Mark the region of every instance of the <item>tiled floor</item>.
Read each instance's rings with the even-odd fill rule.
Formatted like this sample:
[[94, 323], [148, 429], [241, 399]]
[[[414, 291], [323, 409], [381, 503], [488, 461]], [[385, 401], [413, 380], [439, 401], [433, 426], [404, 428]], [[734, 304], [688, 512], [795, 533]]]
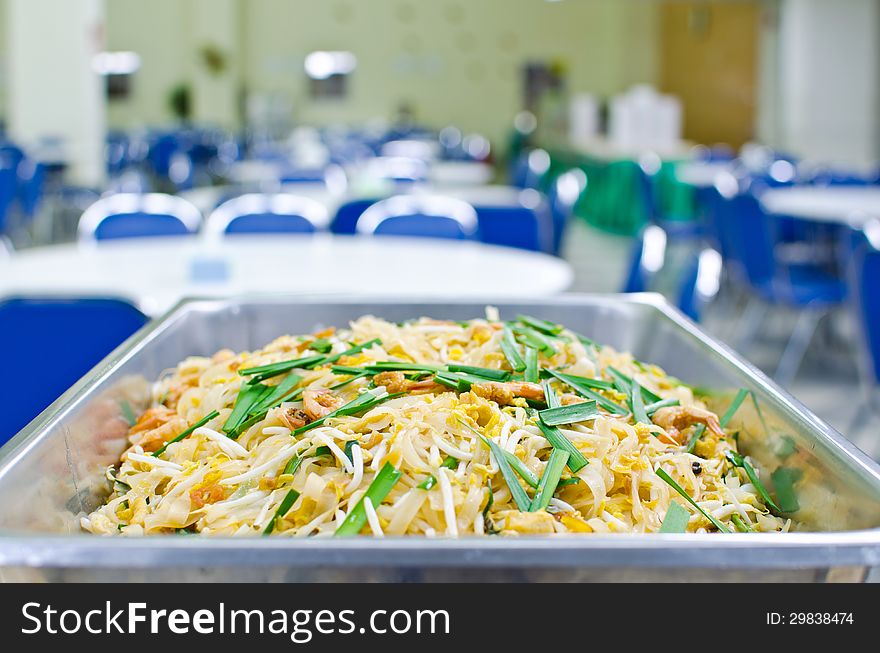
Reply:
[[[787, 388], [791, 394], [866, 452], [880, 460], [880, 417], [874, 416], [853, 432], [850, 428], [862, 399], [855, 356], [852, 352], [853, 338], [845, 315], [835, 317], [835, 336], [831, 338], [817, 334], [794, 382]], [[571, 290], [585, 292], [618, 292], [623, 285], [630, 257], [631, 239], [596, 231], [579, 220], [574, 220], [568, 233], [564, 256], [575, 268], [575, 280]], [[747, 358], [771, 376], [793, 325], [793, 316], [784, 314], [770, 316], [755, 342], [745, 353]], [[712, 335], [728, 342], [736, 332], [735, 314], [731, 320], [720, 307], [710, 306], [706, 313], [703, 328]]]

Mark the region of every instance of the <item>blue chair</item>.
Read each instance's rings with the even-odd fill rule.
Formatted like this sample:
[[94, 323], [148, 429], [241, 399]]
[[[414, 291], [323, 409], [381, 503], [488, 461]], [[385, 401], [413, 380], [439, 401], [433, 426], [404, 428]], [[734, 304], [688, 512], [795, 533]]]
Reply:
[[163, 179], [168, 178], [173, 158], [182, 148], [181, 135], [177, 133], [164, 133], [154, 135], [150, 143], [147, 156], [147, 160], [152, 170], [158, 177]]
[[798, 321], [777, 366], [775, 377], [783, 385], [791, 383], [820, 322], [835, 309], [840, 307], [846, 298], [846, 286], [843, 281], [820, 265], [810, 263], [788, 264], [780, 262], [775, 250], [781, 241], [778, 235], [779, 222], [764, 211], [757, 196], [746, 190], [731, 198], [732, 211], [723, 218], [726, 222], [725, 229], [730, 238], [731, 254], [742, 270], [742, 280], [750, 294], [750, 300], [743, 317], [744, 326], [740, 331], [740, 349], [744, 348], [760, 326], [761, 318], [767, 307], [786, 307], [800, 312]]
[[511, 185], [523, 188], [540, 188], [544, 179], [550, 168], [551, 160], [547, 151], [537, 148], [523, 151], [517, 158], [513, 165], [511, 173]]
[[338, 208], [331, 224], [331, 232], [338, 234], [355, 234], [358, 220], [365, 210], [383, 198], [373, 197], [352, 200], [344, 203]]
[[148, 319], [130, 303], [117, 299], [91, 298], [68, 299], [60, 298], [12, 298], [0, 301], [0, 340], [5, 343], [4, 362], [13, 373], [5, 374], [0, 381], [0, 391], [4, 399], [4, 410], [0, 412], [0, 444], [8, 440], [116, 347], [145, 324]]
[[853, 230], [847, 241], [848, 275], [852, 313], [859, 328], [857, 356], [864, 397], [847, 432], [854, 435], [871, 414], [880, 415], [880, 402], [877, 397], [877, 389], [880, 385], [880, 304], [877, 300], [877, 289], [880, 285], [880, 220], [875, 219], [865, 224], [861, 230]]
[[399, 195], [378, 202], [367, 209], [360, 217], [357, 223], [357, 233], [380, 236], [407, 236], [462, 240], [473, 240], [477, 238], [478, 226], [477, 214], [473, 207], [464, 201], [448, 197], [427, 195]]
[[199, 210], [189, 202], [179, 197], [156, 193], [136, 194], [122, 193], [104, 197], [93, 204], [83, 213], [78, 226], [78, 238], [81, 243], [124, 238], [191, 235], [198, 231], [202, 220]]
[[325, 206], [313, 199], [290, 194], [260, 194], [255, 193], [242, 195], [226, 201], [213, 211], [206, 222], [206, 233], [213, 236], [239, 234], [280, 233], [310, 233], [326, 230], [329, 224], [329, 217]]
[[695, 322], [700, 322], [705, 308], [715, 299], [720, 289], [722, 266], [722, 259], [720, 253], [713, 249], [706, 247], [697, 255], [692, 257], [683, 274], [679, 288], [676, 304], [681, 311]]
[[554, 226], [549, 207], [541, 194], [532, 189], [525, 189], [520, 194], [515, 203], [507, 204], [472, 201], [477, 214], [480, 240], [485, 243], [534, 251], [551, 252], [553, 247]]
[[559, 255], [561, 251], [565, 233], [574, 211], [575, 207], [587, 188], [588, 182], [587, 175], [581, 170], [576, 168], [559, 175], [551, 185], [548, 191], [548, 199], [554, 227], [553, 236], [552, 253]]
[[667, 243], [667, 235], [663, 229], [655, 225], [647, 225], [634, 240], [628, 271], [621, 292], [628, 293], [634, 293], [645, 292], [651, 289], [651, 283], [663, 267], [665, 263]]

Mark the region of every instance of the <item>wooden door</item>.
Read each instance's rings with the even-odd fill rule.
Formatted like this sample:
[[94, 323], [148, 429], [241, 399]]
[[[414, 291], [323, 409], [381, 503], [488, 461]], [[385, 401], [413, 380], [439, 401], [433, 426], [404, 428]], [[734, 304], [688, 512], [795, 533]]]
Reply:
[[684, 123], [684, 137], [704, 144], [723, 143], [736, 147], [753, 138], [755, 130], [760, 7], [758, 2], [741, 0], [736, 2], [665, 2], [661, 4], [660, 73], [660, 86], [663, 92], [677, 95], [683, 103]]

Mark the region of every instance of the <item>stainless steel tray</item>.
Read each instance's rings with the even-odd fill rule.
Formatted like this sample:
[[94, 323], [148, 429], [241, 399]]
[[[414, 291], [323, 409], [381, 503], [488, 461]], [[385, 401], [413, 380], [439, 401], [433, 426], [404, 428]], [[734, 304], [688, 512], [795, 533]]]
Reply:
[[210, 355], [219, 348], [253, 349], [284, 333], [304, 333], [324, 325], [339, 325], [367, 312], [398, 321], [423, 315], [459, 319], [483, 315], [486, 302], [435, 301], [418, 303], [347, 298], [268, 297], [263, 299], [187, 301], [134, 335], [0, 450], [0, 578], [38, 580], [443, 580], [793, 580], [862, 579], [871, 568], [880, 566], [880, 468], [837, 433], [723, 345], [711, 340], [656, 295], [599, 296], [570, 295], [551, 299], [496, 304], [505, 318], [523, 312], [563, 323], [580, 332], [660, 366], [686, 382], [715, 390], [719, 411], [737, 387], [752, 389], [758, 402], [745, 404], [736, 415], [741, 447], [759, 461], [765, 479], [780, 466], [798, 471], [798, 532], [783, 534], [635, 535], [444, 539], [402, 538], [309, 539], [184, 537], [110, 538], [80, 533], [77, 515], [94, 507], [108, 490], [103, 472], [122, 452], [125, 433], [121, 404], [126, 400], [137, 409], [145, 404], [150, 382], [187, 355]]

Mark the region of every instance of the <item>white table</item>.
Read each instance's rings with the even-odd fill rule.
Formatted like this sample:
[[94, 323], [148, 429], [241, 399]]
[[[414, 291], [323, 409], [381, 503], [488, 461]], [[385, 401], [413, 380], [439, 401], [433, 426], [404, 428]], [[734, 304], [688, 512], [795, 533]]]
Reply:
[[674, 173], [677, 181], [695, 188], [707, 188], [713, 186], [717, 177], [722, 174], [727, 173], [732, 173], [735, 169], [735, 165], [731, 162], [720, 162], [697, 161], [693, 162], [684, 162], [676, 165]]
[[570, 264], [545, 254], [468, 242], [384, 237], [371, 238], [320, 234], [316, 236], [286, 235], [232, 237], [217, 241], [194, 237], [138, 239], [102, 242], [95, 245], [62, 245], [21, 251], [7, 260], [0, 259], [0, 297], [17, 294], [110, 295], [131, 298], [149, 315], [161, 314], [184, 296], [221, 296], [264, 293], [360, 294], [370, 296], [436, 297], [493, 299], [548, 296], [566, 290], [574, 278]]
[[771, 213], [822, 222], [850, 224], [857, 226], [872, 218], [880, 218], [880, 186], [832, 186], [828, 187], [788, 187], [768, 190], [760, 198], [765, 210]]

